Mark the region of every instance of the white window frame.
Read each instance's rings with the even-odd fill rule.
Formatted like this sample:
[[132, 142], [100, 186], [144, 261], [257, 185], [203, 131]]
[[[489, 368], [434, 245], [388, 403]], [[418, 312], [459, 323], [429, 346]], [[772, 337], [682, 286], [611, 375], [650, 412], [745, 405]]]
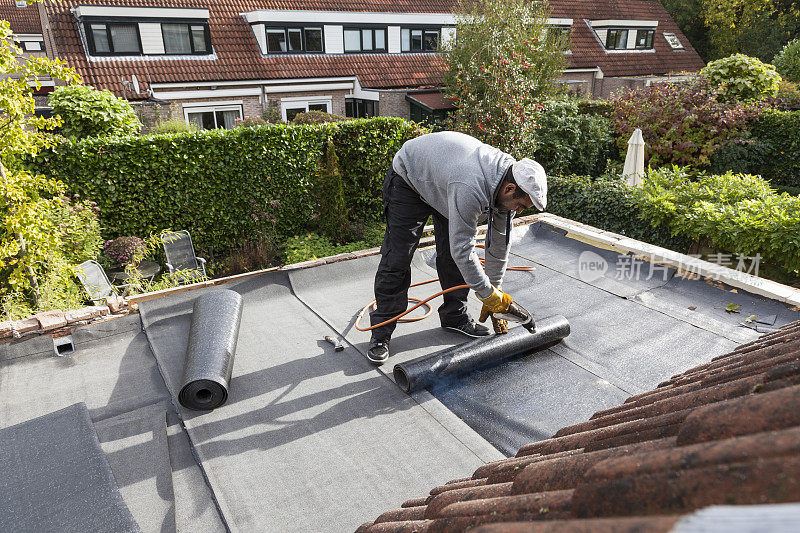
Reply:
[[226, 102], [218, 104], [201, 103], [191, 104], [192, 103], [183, 104], [184, 119], [187, 124], [191, 124], [188, 114], [192, 113], [209, 112], [214, 113], [215, 121], [216, 126], [216, 111], [239, 111], [239, 120], [243, 119], [243, 107], [242, 103], [230, 103]]
[[281, 99], [281, 115], [283, 121], [287, 121], [287, 109], [291, 109], [304, 108], [305, 112], [308, 112], [310, 105], [326, 104], [327, 113], [332, 113], [332, 96], [316, 96], [314, 97], [287, 97]]

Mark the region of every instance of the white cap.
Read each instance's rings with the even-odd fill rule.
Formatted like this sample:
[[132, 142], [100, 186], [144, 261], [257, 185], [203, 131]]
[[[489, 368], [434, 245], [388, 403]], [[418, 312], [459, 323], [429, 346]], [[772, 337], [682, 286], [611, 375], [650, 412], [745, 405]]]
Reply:
[[537, 162], [531, 159], [525, 158], [513, 164], [512, 171], [514, 179], [517, 184], [523, 191], [529, 195], [535, 207], [541, 211], [545, 210], [547, 203], [547, 195], [548, 189], [547, 180], [544, 168]]

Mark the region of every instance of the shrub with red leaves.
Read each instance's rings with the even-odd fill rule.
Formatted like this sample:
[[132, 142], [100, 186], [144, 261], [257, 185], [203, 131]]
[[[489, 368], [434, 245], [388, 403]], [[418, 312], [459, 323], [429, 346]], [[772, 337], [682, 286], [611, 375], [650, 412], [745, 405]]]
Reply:
[[731, 140], [746, 137], [747, 123], [759, 115], [761, 109], [759, 105], [734, 102], [721, 102], [717, 99], [718, 91], [702, 78], [696, 77], [686, 82], [674, 83], [660, 83], [636, 90], [617, 94], [612, 101], [615, 115], [614, 127], [617, 135], [617, 144], [624, 153], [627, 149], [627, 142], [634, 130], [640, 128], [648, 148], [649, 164], [654, 167], [671, 164], [688, 165], [697, 168], [706, 168], [709, 164], [709, 157], [720, 146]]

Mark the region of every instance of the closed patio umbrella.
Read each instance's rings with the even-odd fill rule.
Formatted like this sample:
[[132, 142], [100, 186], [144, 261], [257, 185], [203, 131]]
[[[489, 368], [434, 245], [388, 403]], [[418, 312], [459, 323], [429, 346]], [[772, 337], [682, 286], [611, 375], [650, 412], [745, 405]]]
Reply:
[[643, 138], [641, 129], [636, 128], [628, 142], [628, 149], [623, 171], [623, 175], [626, 179], [628, 185], [633, 186], [640, 186], [642, 182], [642, 178], [644, 173], [644, 148], [645, 144]]

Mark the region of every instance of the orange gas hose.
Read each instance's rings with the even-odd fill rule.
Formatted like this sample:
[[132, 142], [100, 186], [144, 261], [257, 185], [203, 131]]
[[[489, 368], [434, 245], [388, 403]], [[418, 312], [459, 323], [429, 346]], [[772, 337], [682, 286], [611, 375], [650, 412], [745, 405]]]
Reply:
[[[437, 297], [453, 291], [462, 289], [469, 288], [469, 285], [463, 284], [440, 291], [422, 300], [415, 298], [409, 297], [407, 301], [416, 302], [416, 304], [396, 316], [378, 324], [367, 327], [361, 327], [359, 324], [364, 314], [369, 308], [376, 309], [376, 300], [366, 305], [360, 312], [354, 324], [355, 328], [360, 331], [368, 331], [377, 328], [395, 321], [402, 322], [413, 322], [425, 319], [432, 313], [432, 307], [426, 303]], [[414, 318], [405, 319], [401, 318], [421, 306], [425, 306], [427, 310], [423, 316]], [[507, 271], [534, 271], [536, 267], [508, 267]], [[437, 281], [440, 278], [435, 278], [409, 285], [411, 287], [419, 286]], [[481, 265], [485, 266], [483, 258], [480, 258]], [[476, 245], [477, 248], [484, 248], [484, 245]]]

